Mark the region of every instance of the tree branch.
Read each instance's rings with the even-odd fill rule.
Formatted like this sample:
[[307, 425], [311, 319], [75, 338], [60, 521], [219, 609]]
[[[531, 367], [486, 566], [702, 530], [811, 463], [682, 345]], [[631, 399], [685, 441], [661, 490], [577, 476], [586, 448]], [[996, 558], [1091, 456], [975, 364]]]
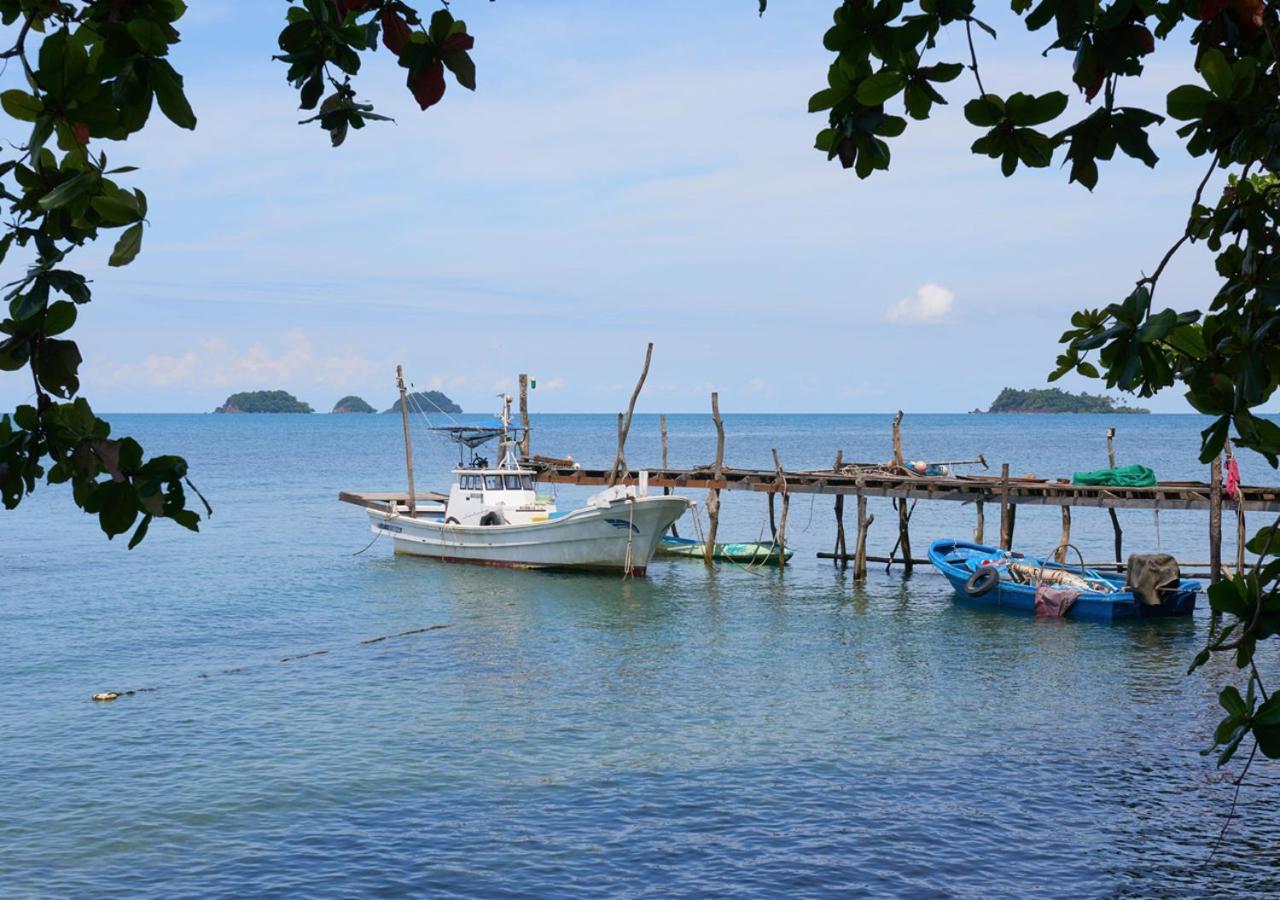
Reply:
[[1150, 295], [1154, 296], [1156, 284], [1168, 264], [1183, 244], [1190, 240], [1194, 240], [1192, 233], [1195, 208], [1201, 205], [1202, 196], [1208, 182], [1219, 164], [1219, 156], [1215, 154], [1207, 171], [1198, 186], [1193, 199], [1192, 211], [1183, 234], [1177, 240], [1164, 255], [1152, 275], [1144, 276], [1137, 281], [1137, 286], [1150, 285]]
[[972, 18], [969, 17], [965, 19], [966, 36], [971, 57], [971, 64], [969, 67], [973, 73], [981, 96], [986, 94], [979, 71], [974, 42], [972, 34]]

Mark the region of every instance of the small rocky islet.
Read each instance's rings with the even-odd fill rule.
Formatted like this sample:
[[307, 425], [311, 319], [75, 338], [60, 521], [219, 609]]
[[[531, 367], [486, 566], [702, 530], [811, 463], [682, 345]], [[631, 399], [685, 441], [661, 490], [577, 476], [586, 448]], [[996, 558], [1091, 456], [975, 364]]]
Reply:
[[[232, 393], [214, 412], [220, 414], [311, 413], [315, 411], [311, 405], [282, 390], [261, 390]], [[433, 413], [459, 414], [464, 410], [440, 390], [410, 393], [410, 411], [420, 409], [429, 415]], [[348, 395], [337, 401], [332, 410], [332, 414], [373, 414], [378, 410], [358, 395]], [[399, 413], [402, 407], [398, 398], [385, 413]]]
[[[1103, 395], [1085, 393], [1073, 394], [1056, 388], [1021, 390], [1005, 387], [985, 412], [990, 414], [1013, 413], [1148, 414], [1149, 409], [1126, 406], [1124, 401]], [[974, 409], [973, 413], [984, 413], [982, 409]]]

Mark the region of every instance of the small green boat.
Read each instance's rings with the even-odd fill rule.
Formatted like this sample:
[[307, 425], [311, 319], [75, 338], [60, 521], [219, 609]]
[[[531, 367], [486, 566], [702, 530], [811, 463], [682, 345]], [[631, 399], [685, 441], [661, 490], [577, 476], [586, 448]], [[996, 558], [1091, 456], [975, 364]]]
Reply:
[[[712, 556], [714, 560], [732, 562], [747, 565], [781, 565], [792, 556], [794, 551], [789, 548], [781, 548], [770, 542], [747, 542], [743, 543], [715, 543]], [[673, 556], [703, 559], [705, 555], [705, 543], [686, 538], [680, 538], [667, 535], [662, 538], [657, 549], [657, 556]]]

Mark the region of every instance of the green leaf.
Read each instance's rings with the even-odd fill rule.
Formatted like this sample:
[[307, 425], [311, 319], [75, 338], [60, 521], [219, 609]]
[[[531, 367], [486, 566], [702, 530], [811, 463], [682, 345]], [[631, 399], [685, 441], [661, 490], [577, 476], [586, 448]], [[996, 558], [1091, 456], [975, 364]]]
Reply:
[[43, 331], [46, 336], [55, 336], [69, 330], [75, 323], [77, 316], [77, 310], [75, 304], [66, 300], [55, 302], [49, 306], [46, 314]]
[[169, 42], [168, 37], [164, 29], [154, 21], [146, 18], [134, 17], [128, 22], [127, 29], [130, 35], [146, 55], [161, 56], [168, 52]]
[[992, 127], [999, 123], [1004, 117], [1004, 109], [1003, 102], [995, 95], [988, 94], [981, 97], [967, 102], [964, 108], [964, 114], [967, 121], [976, 126], [983, 127]]
[[63, 207], [71, 202], [87, 190], [93, 177], [90, 173], [85, 172], [74, 176], [51, 190], [41, 197], [39, 201], [40, 207], [47, 211]]
[[1219, 701], [1224, 710], [1231, 716], [1242, 720], [1248, 717], [1249, 711], [1236, 686], [1228, 685], [1219, 693]]
[[1215, 95], [1223, 99], [1229, 98], [1234, 87], [1234, 78], [1231, 67], [1226, 61], [1221, 51], [1216, 48], [1209, 48], [1202, 53], [1199, 63], [1199, 69], [1206, 82]]
[[1213, 99], [1213, 95], [1202, 87], [1195, 85], [1183, 85], [1171, 90], [1167, 96], [1167, 111], [1170, 117], [1179, 120], [1185, 121], [1198, 119], [1203, 117], [1209, 104]]
[[143, 225], [139, 222], [126, 229], [117, 242], [108, 262], [109, 266], [118, 267], [128, 265], [137, 255], [140, 250], [143, 232]]
[[152, 515], [148, 514], [143, 516], [130, 540], [128, 544], [128, 549], [133, 550], [146, 536], [152, 519]]
[[1238, 617], [1242, 616], [1249, 610], [1250, 606], [1242, 592], [1243, 587], [1233, 579], [1221, 581], [1211, 585], [1208, 592], [1211, 609], [1220, 613], [1228, 613]]
[[18, 121], [35, 122], [43, 110], [43, 104], [38, 98], [24, 91], [13, 89], [2, 92], [0, 96], [0, 105], [7, 114]]
[[108, 226], [117, 226], [136, 222], [142, 217], [136, 201], [129, 193], [121, 192], [120, 196], [99, 196], [90, 201], [91, 208], [101, 216], [103, 223]]
[[101, 528], [110, 538], [125, 532], [132, 526], [138, 515], [138, 511], [133, 488], [127, 481], [108, 481], [99, 484], [92, 498], [94, 510], [98, 512]]
[[1034, 126], [1046, 123], [1060, 115], [1066, 108], [1068, 101], [1067, 94], [1055, 91], [1037, 97], [1023, 93], [1015, 93], [1008, 98], [1005, 105], [1005, 111], [1008, 117], [1014, 124], [1022, 126]]
[[162, 59], [155, 59], [150, 62], [151, 83], [157, 103], [164, 115], [181, 128], [194, 129], [197, 123], [196, 117], [184, 93], [182, 76], [176, 72], [168, 62]]
[[826, 88], [815, 93], [810, 99], [808, 105], [808, 112], [813, 113], [829, 109], [835, 105], [842, 98], [842, 93], [832, 88]]
[[1258, 707], [1254, 714], [1253, 718], [1255, 725], [1270, 726], [1280, 725], [1280, 693], [1273, 693], [1265, 702]]
[[1176, 324], [1177, 318], [1176, 312], [1171, 309], [1166, 309], [1161, 312], [1150, 316], [1137, 332], [1137, 340], [1142, 343], [1149, 343], [1162, 340], [1170, 334]]
[[938, 63], [931, 66], [919, 68], [918, 73], [929, 81], [941, 82], [945, 83], [953, 80], [961, 74], [965, 67], [960, 63]]
[[52, 393], [64, 398], [69, 398], [79, 390], [78, 369], [82, 361], [77, 345], [73, 341], [46, 339], [41, 346], [36, 366], [36, 373], [41, 385]]
[[444, 64], [453, 74], [460, 85], [472, 91], [476, 90], [476, 70], [474, 62], [465, 50], [446, 50], [441, 55], [441, 60]]
[[902, 90], [905, 83], [902, 73], [894, 69], [884, 68], [859, 83], [856, 94], [857, 101], [864, 106], [878, 106]]

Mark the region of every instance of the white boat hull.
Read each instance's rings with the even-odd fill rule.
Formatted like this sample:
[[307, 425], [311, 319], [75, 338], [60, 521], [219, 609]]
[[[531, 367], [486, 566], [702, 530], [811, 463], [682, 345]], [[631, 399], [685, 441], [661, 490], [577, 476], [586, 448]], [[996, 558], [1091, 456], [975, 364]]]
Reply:
[[642, 576], [655, 553], [662, 535], [687, 509], [690, 501], [678, 496], [645, 496], [632, 499], [619, 499], [605, 505], [585, 507], [538, 523], [481, 526], [446, 524], [439, 515], [411, 518], [406, 515], [373, 509], [368, 510], [372, 532], [392, 535], [396, 554], [428, 557], [445, 561], [519, 568], [563, 568], [630, 572]]

